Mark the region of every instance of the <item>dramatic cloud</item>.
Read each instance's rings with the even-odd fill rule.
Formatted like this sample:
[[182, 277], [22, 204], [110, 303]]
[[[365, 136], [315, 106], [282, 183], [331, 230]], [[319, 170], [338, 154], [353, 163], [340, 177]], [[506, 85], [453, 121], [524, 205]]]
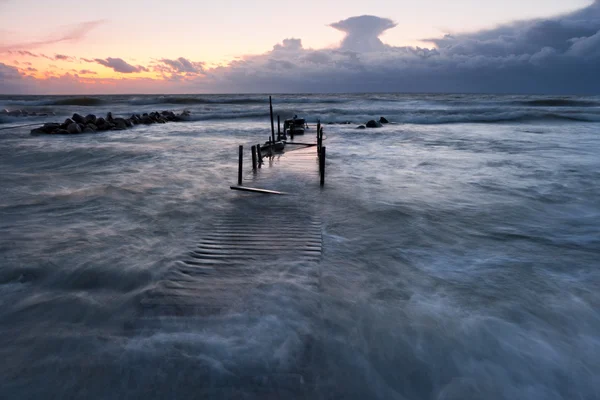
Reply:
[[7, 65], [3, 63], [0, 63], [0, 93], [11, 93], [17, 91], [22, 91], [22, 82], [23, 78], [19, 72], [17, 68]]
[[[272, 50], [263, 54], [241, 57], [224, 66], [209, 69], [202, 63], [183, 58], [155, 60], [151, 65], [155, 79], [128, 79], [113, 80], [64, 76], [47, 83], [47, 88], [70, 84], [75, 85], [70, 91], [96, 83], [95, 92], [105, 84], [112, 90], [158, 93], [225, 92], [478, 92], [500, 93], [600, 94], [600, 0], [579, 11], [557, 17], [514, 22], [489, 29], [468, 33], [458, 33], [428, 40], [431, 48], [409, 47], [396, 47], [382, 42], [380, 38], [385, 31], [396, 26], [391, 19], [372, 16], [357, 16], [333, 23], [331, 27], [346, 33], [338, 48], [306, 49], [299, 38], [289, 38], [274, 46]], [[131, 65], [119, 58], [88, 60], [81, 60], [100, 64], [124, 74], [149, 71], [144, 67]], [[3, 65], [3, 76], [11, 75], [18, 81], [18, 70]], [[38, 56], [18, 48], [19, 55], [33, 57]], [[21, 83], [33, 78], [21, 78]]]
[[126, 62], [120, 58], [110, 58], [105, 59], [95, 59], [95, 62], [104, 66], [112, 69], [116, 72], [125, 73], [127, 74], [132, 73], [137, 73], [141, 72], [148, 71], [148, 69], [142, 66], [134, 66]]
[[395, 27], [397, 25], [391, 20], [367, 15], [349, 18], [330, 25], [330, 26], [347, 34], [341, 44], [341, 49], [351, 51], [361, 52], [384, 51], [386, 47], [378, 37], [387, 30]]
[[82, 39], [92, 30], [105, 22], [102, 20], [98, 20], [94, 21], [89, 21], [77, 24], [73, 26], [65, 32], [52, 36], [45, 40], [22, 43], [4, 44], [0, 42], [0, 53], [17, 50], [37, 48], [38, 47], [64, 42], [74, 42]]
[[199, 89], [226, 91], [295, 91], [300, 92], [389, 91], [412, 92], [583, 93], [595, 94], [600, 92], [600, 3], [596, 1], [593, 5], [577, 12], [552, 18], [516, 22], [477, 32], [453, 35], [431, 40], [435, 48], [395, 47], [382, 43], [378, 36], [396, 25], [390, 19], [371, 16], [353, 17], [330, 26], [347, 33], [339, 48], [318, 50], [304, 49], [299, 39], [288, 39], [266, 54], [246, 57], [227, 66], [207, 71], [207, 79], [197, 85]]
[[162, 59], [159, 61], [167, 66], [167, 68], [158, 68], [162, 72], [168, 72], [175, 73], [202, 74], [204, 71], [203, 63], [199, 62], [192, 62], [182, 57], [175, 60], [166, 59]]

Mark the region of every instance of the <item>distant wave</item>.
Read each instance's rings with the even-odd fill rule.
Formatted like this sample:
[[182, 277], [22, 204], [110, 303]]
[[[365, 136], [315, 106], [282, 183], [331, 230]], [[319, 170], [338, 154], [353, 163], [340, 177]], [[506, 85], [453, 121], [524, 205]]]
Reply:
[[134, 102], [138, 104], [179, 104], [183, 105], [190, 104], [263, 104], [268, 102], [263, 99], [243, 98], [236, 99], [236, 98], [217, 99], [213, 99], [201, 97], [173, 97], [168, 96], [151, 99], [153, 98], [142, 99]]
[[[163, 104], [190, 105], [200, 105], [204, 104], [211, 105], [261, 105], [268, 104], [268, 97], [264, 96], [258, 97], [239, 97], [225, 96], [221, 97], [209, 96], [167, 96], [149, 97], [148, 96], [132, 98], [129, 102], [132, 104], [142, 105]], [[279, 98], [275, 102], [280, 104], [283, 103], [289, 104], [306, 103], [312, 104], [325, 103], [343, 103], [348, 100], [342, 99], [304, 98], [287, 98], [283, 99]]]
[[95, 106], [105, 104], [105, 102], [99, 98], [89, 97], [74, 97], [70, 98], [65, 98], [50, 101], [43, 103], [47, 105], [64, 106], [72, 105], [75, 106]]
[[[378, 119], [381, 114], [394, 123], [399, 123], [425, 125], [467, 123], [476, 123], [491, 124], [517, 122], [536, 122], [553, 121], [558, 122], [562, 121], [583, 122], [600, 122], [600, 114], [582, 113], [544, 113], [512, 111], [502, 111], [494, 113], [441, 113], [430, 110], [419, 112], [393, 113], [373, 113], [365, 114], [362, 112], [349, 117], [348, 113], [338, 114], [324, 114], [320, 116], [323, 123], [346, 124], [363, 124], [371, 119]], [[309, 118], [308, 122], [313, 122]]]
[[533, 100], [529, 100], [520, 102], [520, 104], [528, 106], [537, 107], [589, 107], [600, 106], [600, 103], [592, 101], [579, 100], [565, 99], [537, 99]]

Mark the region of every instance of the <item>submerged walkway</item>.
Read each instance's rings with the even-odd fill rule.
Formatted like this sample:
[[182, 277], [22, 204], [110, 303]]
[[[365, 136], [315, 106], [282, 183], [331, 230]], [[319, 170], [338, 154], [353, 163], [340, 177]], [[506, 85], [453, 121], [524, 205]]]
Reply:
[[[262, 315], [260, 308], [280, 300], [276, 298], [264, 299], [271, 287], [285, 287], [286, 294], [301, 297], [301, 315], [313, 322], [318, 319], [318, 297], [321, 253], [323, 249], [321, 220], [315, 200], [320, 190], [316, 147], [296, 147], [291, 151], [266, 159], [261, 169], [245, 174], [243, 185], [287, 192], [288, 196], [273, 196], [237, 191], [231, 209], [214, 218], [214, 222], [190, 253], [168, 270], [165, 276], [141, 299], [138, 328], [144, 331], [174, 331], [201, 329], [208, 322], [234, 313]], [[283, 370], [262, 371], [260, 387], [267, 391], [263, 395], [277, 395], [295, 399], [307, 390], [314, 350], [311, 337], [306, 336], [295, 365]], [[255, 377], [239, 379], [221, 383], [222, 390], [243, 386], [256, 386]]]

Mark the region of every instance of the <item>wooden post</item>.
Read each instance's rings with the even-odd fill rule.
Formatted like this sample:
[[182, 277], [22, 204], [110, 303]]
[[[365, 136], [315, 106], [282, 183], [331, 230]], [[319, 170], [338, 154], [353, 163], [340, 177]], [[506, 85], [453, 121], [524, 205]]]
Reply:
[[320, 164], [320, 185], [324, 187], [325, 179], [325, 167], [326, 151], [326, 147], [322, 147], [321, 151]]
[[281, 140], [281, 128], [280, 121], [280, 117], [278, 114], [277, 118], [278, 122], [278, 130], [277, 128], [278, 134], [278, 140]]
[[261, 149], [261, 145], [259, 143], [257, 146], [256, 144], [257, 156], [259, 164], [259, 168], [263, 161]]
[[257, 169], [257, 161], [256, 146], [252, 146], [251, 148], [252, 156], [252, 161], [253, 171], [256, 171]]
[[320, 132], [321, 130], [321, 125], [320, 120], [318, 120], [317, 125], [317, 152], [320, 160], [321, 154], [321, 147], [322, 145]]
[[241, 144], [239, 147], [239, 157], [238, 176], [238, 185], [242, 185], [242, 179], [243, 159], [243, 147]]
[[272, 134], [271, 132], [272, 141], [275, 142], [275, 138], [274, 123], [273, 111], [272, 102], [271, 96], [269, 96], [270, 108], [270, 112], [271, 126]]

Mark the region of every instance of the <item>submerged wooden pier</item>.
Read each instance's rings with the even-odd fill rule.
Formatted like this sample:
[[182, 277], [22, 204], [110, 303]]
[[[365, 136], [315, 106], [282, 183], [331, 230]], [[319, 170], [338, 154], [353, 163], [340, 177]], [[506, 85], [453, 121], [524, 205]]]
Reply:
[[[229, 209], [216, 216], [193, 248], [169, 269], [159, 282], [140, 299], [139, 315], [135, 327], [136, 331], [149, 334], [156, 332], [193, 332], [234, 315], [261, 315], [270, 312], [261, 308], [283, 299], [265, 299], [272, 288], [286, 288], [294, 299], [300, 299], [295, 306], [308, 324], [319, 324], [320, 263], [323, 251], [322, 220], [317, 199], [322, 189], [319, 183], [324, 159], [318, 156], [319, 143], [307, 145], [298, 145], [283, 153], [264, 158], [261, 168], [239, 171], [238, 184], [231, 187], [240, 190], [259, 188], [259, 192], [240, 192], [234, 196]], [[314, 340], [309, 335], [304, 337], [294, 357], [296, 363], [285, 368], [261, 371], [259, 366], [254, 377], [241, 377], [221, 382], [219, 389], [212, 386], [206, 394], [234, 395], [236, 390], [244, 391], [250, 386], [266, 397], [301, 398], [311, 390], [313, 360], [315, 356]], [[265, 196], [265, 194], [290, 194], [286, 196]]]

